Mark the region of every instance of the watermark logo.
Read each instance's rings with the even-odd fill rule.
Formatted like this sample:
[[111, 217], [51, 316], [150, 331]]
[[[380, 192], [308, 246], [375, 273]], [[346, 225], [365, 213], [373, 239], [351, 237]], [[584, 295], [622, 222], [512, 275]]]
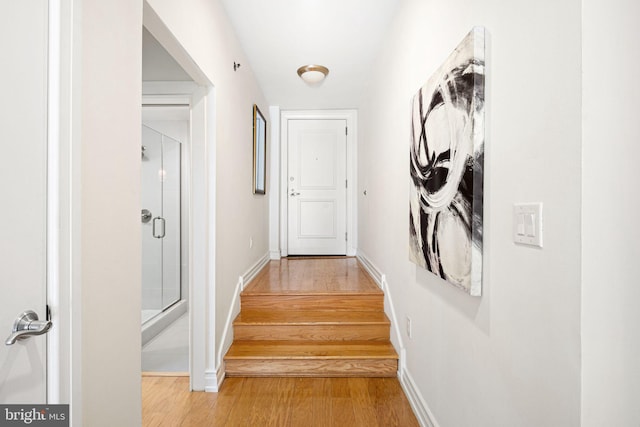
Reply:
[[69, 404], [61, 405], [0, 405], [0, 427], [30, 426], [47, 427], [69, 427]]

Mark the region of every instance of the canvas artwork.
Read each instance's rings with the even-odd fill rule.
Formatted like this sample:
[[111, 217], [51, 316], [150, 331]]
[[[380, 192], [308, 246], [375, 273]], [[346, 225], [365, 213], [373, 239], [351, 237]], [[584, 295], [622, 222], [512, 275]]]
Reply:
[[485, 50], [484, 45], [484, 27], [474, 27], [442, 65], [412, 99], [412, 127], [410, 153], [410, 258], [415, 263], [474, 296], [480, 296], [482, 289], [483, 199]]

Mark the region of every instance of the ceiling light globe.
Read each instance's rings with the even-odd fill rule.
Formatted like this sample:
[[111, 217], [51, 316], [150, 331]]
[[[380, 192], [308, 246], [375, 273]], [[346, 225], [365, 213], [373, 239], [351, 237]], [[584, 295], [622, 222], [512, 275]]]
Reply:
[[297, 72], [300, 77], [307, 83], [311, 85], [320, 83], [326, 76], [329, 71], [326, 67], [318, 65], [307, 65], [299, 68]]
[[318, 83], [324, 79], [325, 75], [319, 71], [308, 71], [304, 73], [303, 73], [301, 77], [306, 82], [310, 84], [313, 84]]

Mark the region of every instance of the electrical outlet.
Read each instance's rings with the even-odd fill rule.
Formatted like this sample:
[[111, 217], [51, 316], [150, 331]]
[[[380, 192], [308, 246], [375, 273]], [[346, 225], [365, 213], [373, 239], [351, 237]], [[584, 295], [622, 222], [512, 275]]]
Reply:
[[412, 324], [411, 319], [408, 315], [406, 318], [406, 332], [409, 339], [412, 339]]

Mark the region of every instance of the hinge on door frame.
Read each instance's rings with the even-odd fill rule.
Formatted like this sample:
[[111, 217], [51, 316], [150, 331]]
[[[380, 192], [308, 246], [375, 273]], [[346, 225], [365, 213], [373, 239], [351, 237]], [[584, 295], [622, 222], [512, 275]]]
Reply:
[[348, 127], [345, 126], [345, 135], [348, 135]]
[[348, 241], [348, 237], [347, 239], [348, 236], [348, 234], [346, 231], [345, 233], [345, 241]]
[[348, 180], [345, 180], [345, 188], [348, 188]]

